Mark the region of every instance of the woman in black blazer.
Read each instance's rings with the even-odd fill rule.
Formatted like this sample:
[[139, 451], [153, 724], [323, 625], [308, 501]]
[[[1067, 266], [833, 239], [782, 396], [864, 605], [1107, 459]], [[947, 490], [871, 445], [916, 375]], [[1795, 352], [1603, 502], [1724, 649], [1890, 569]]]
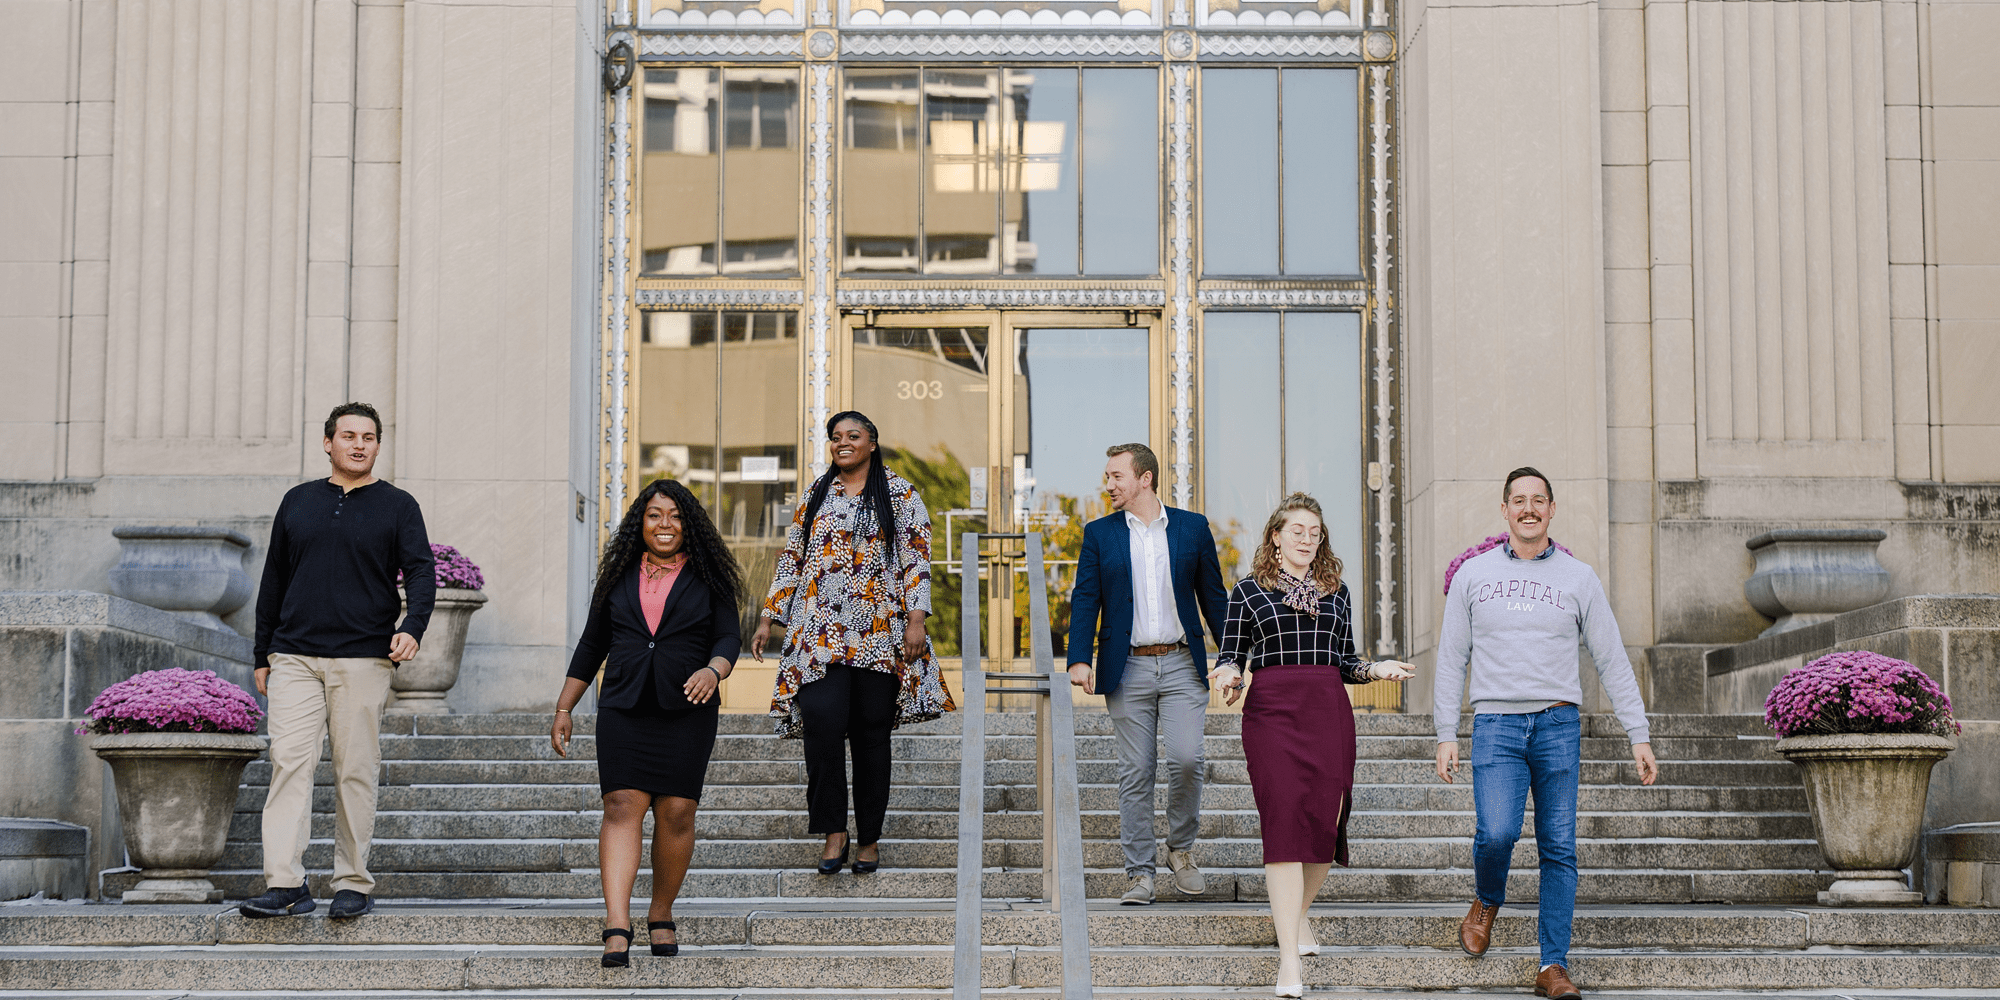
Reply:
[[556, 751], [566, 757], [572, 732], [571, 712], [603, 665], [604, 677], [598, 700], [596, 746], [604, 808], [600, 837], [600, 863], [606, 910], [604, 967], [626, 967], [631, 939], [630, 900], [640, 862], [643, 823], [648, 810], [654, 814], [653, 887], [647, 922], [653, 955], [670, 956], [678, 953], [672, 909], [693, 852], [695, 811], [717, 734], [718, 684], [732, 672], [741, 645], [739, 620], [740, 570], [699, 501], [676, 480], [656, 480], [636, 497], [604, 552], [587, 620], [559, 696], [551, 736]]

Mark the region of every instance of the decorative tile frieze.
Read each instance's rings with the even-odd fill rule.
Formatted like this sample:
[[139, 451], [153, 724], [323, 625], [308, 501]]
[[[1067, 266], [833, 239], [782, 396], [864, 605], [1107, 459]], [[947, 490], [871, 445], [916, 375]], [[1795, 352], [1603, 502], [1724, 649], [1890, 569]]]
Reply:
[[1200, 22], [1203, 27], [1270, 28], [1307, 28], [1346, 26], [1358, 24], [1350, 0], [1205, 0]]
[[1022, 33], [1016, 34], [940, 32], [934, 33], [852, 31], [842, 34], [843, 56], [850, 58], [981, 58], [1004, 57], [1017, 59], [1132, 58], [1157, 58], [1161, 51], [1161, 37], [1158, 33], [1086, 34], [1056, 33]]
[[691, 307], [739, 307], [762, 308], [802, 305], [806, 297], [800, 289], [762, 288], [656, 288], [638, 290], [635, 294], [635, 302], [642, 307], [686, 308]]
[[1019, 288], [992, 287], [922, 287], [918, 288], [842, 288], [838, 294], [838, 305], [843, 307], [876, 308], [912, 307], [919, 308], [963, 307], [968, 308], [1016, 307], [1108, 307], [1125, 308], [1158, 307], [1166, 304], [1166, 293], [1158, 288], [1100, 287]]
[[851, 27], [943, 26], [1050, 28], [1161, 27], [1162, 0], [938, 0], [845, 0], [842, 6], [842, 24]]
[[798, 28], [803, 26], [800, 13], [796, 8], [794, 0], [651, 0], [641, 22], [642, 28], [735, 27], [759, 27]]
[[641, 57], [696, 58], [796, 58], [802, 55], [802, 37], [795, 33], [746, 34], [706, 34], [649, 32], [639, 36], [639, 50]]
[[1266, 289], [1202, 288], [1198, 294], [1198, 301], [1205, 307], [1266, 307], [1365, 306], [1368, 302], [1368, 292], [1357, 289]]
[[1200, 41], [1200, 51], [1203, 58], [1251, 58], [1306, 57], [1325, 58], [1358, 57], [1362, 55], [1362, 39], [1360, 33], [1273, 33], [1203, 32]]

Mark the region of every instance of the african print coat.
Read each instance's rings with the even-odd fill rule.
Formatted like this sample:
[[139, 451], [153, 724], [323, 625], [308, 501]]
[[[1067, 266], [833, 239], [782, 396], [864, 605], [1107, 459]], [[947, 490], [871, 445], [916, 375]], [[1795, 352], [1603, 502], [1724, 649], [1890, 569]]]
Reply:
[[896, 726], [928, 721], [955, 709], [929, 638], [921, 661], [905, 665], [900, 658], [907, 608], [930, 612], [930, 519], [921, 497], [909, 482], [885, 469], [897, 533], [894, 567], [887, 566], [878, 521], [861, 496], [844, 496], [836, 489], [828, 492], [809, 530], [804, 523], [806, 504], [801, 503], [789, 530], [762, 613], [786, 629], [771, 711], [780, 738], [801, 738], [804, 723], [794, 698], [801, 687], [823, 678], [830, 664], [838, 662], [899, 676]]

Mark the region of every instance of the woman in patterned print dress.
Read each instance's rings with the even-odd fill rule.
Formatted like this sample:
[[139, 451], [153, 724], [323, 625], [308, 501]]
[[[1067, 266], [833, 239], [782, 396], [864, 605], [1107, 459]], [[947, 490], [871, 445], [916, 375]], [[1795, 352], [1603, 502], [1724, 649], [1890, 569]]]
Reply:
[[892, 729], [932, 719], [954, 709], [925, 629], [930, 609], [930, 519], [913, 485], [882, 466], [876, 426], [860, 413], [845, 410], [828, 420], [830, 470], [816, 481], [790, 528], [750, 651], [760, 661], [774, 625], [785, 630], [771, 711], [779, 737], [804, 740], [810, 833], [826, 838], [817, 871], [830, 876], [845, 864], [849, 850], [847, 826], [848, 795], [842, 743], [851, 746], [854, 773], [855, 873], [875, 872], [879, 864], [878, 844], [889, 795]]
[[1413, 677], [1413, 667], [1400, 661], [1362, 662], [1352, 639], [1350, 596], [1340, 577], [1342, 565], [1330, 548], [1319, 503], [1303, 492], [1287, 496], [1268, 520], [1249, 575], [1232, 592], [1213, 681], [1232, 706], [1243, 691], [1245, 671], [1257, 673], [1244, 706], [1242, 742], [1259, 814], [1268, 892], [1280, 955], [1276, 994], [1281, 997], [1303, 996], [1302, 956], [1319, 952], [1306, 915], [1333, 862], [1348, 863], [1346, 832], [1356, 758], [1355, 726], [1344, 684]]

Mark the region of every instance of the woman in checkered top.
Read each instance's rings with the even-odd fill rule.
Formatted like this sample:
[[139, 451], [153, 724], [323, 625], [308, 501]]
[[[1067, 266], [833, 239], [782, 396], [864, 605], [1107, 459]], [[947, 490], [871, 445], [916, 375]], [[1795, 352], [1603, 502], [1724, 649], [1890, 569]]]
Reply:
[[1331, 551], [1319, 503], [1303, 492], [1286, 497], [1267, 521], [1250, 573], [1233, 588], [1213, 681], [1233, 705], [1244, 690], [1246, 672], [1257, 673], [1243, 706], [1242, 741], [1260, 817], [1268, 891], [1280, 955], [1276, 995], [1303, 996], [1302, 955], [1319, 953], [1306, 914], [1332, 863], [1348, 864], [1345, 828], [1350, 807], [1356, 754], [1355, 727], [1345, 685], [1413, 676], [1411, 665], [1398, 661], [1362, 662], [1352, 638], [1350, 593], [1340, 579], [1342, 563]]

